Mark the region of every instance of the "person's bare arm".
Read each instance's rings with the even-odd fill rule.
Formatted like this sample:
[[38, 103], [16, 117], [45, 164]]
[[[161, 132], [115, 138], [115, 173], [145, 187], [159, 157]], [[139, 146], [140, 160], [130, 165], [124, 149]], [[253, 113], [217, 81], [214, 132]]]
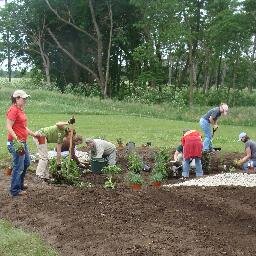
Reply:
[[57, 163], [57, 165], [60, 165], [61, 163], [61, 146], [63, 145], [58, 143], [56, 147], [57, 155], [56, 159]]
[[18, 139], [17, 136], [14, 131], [12, 127], [13, 127], [14, 121], [13, 121], [9, 119], [7, 119], [6, 122], [6, 127], [9, 134], [11, 134], [12, 137], [17, 140]]
[[38, 136], [37, 135], [36, 133], [32, 131], [27, 127], [26, 127], [28, 134], [34, 137]]
[[247, 162], [251, 157], [251, 151], [250, 147], [247, 147], [245, 151], [246, 155], [241, 159], [239, 160], [240, 164]]

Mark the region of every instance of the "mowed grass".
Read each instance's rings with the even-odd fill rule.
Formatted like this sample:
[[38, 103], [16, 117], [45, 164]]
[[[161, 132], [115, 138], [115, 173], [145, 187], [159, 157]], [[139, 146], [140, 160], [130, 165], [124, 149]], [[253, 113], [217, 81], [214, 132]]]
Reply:
[[[101, 137], [116, 143], [117, 138], [121, 138], [124, 143], [132, 141], [138, 146], [147, 142], [151, 142], [153, 147], [166, 147], [175, 148], [180, 142], [181, 135], [183, 129], [187, 128], [200, 130], [199, 123], [200, 116], [207, 111], [210, 107], [196, 107], [190, 110], [186, 109], [177, 109], [169, 105], [145, 105], [137, 103], [128, 103], [109, 100], [103, 100], [95, 98], [86, 98], [69, 94], [62, 94], [58, 92], [54, 92], [35, 89], [26, 91], [32, 96], [27, 102], [26, 111], [28, 118], [28, 125], [30, 129], [35, 131], [42, 127], [50, 126], [61, 120], [68, 120], [74, 114], [76, 118], [76, 129], [78, 133], [85, 137]], [[229, 115], [226, 117], [221, 117], [219, 121], [220, 128], [215, 134], [213, 142], [215, 146], [222, 147], [223, 151], [243, 151], [243, 144], [236, 141], [241, 130], [247, 132], [251, 138], [256, 138], [256, 130], [252, 123], [243, 121], [249, 118], [252, 108], [231, 108]], [[0, 98], [1, 102], [0, 109], [1, 126], [0, 141], [0, 157], [5, 159], [8, 154], [6, 147], [5, 113], [10, 104], [9, 97], [15, 88], [9, 87], [2, 87], [0, 93]], [[29, 142], [31, 152], [35, 152], [34, 145], [30, 137]], [[249, 126], [244, 126], [245, 122]]]
[[0, 255], [3, 256], [25, 256], [23, 255], [30, 256], [56, 256], [58, 255], [55, 251], [44, 244], [37, 235], [25, 233], [23, 230], [12, 227], [10, 223], [2, 220], [0, 220]]
[[[114, 143], [116, 143], [117, 138], [121, 138], [124, 143], [132, 141], [139, 146], [147, 142], [151, 142], [153, 147], [166, 147], [175, 148], [180, 142], [182, 130], [186, 128], [195, 129], [200, 129], [198, 122], [189, 122], [145, 117], [116, 115], [89, 115], [83, 114], [76, 116], [76, 122], [75, 127], [78, 133], [86, 138], [91, 137], [95, 138], [99, 137], [104, 138]], [[226, 125], [220, 125], [219, 129], [215, 134], [213, 142], [215, 146], [219, 146], [222, 147], [223, 151], [243, 151], [243, 143], [237, 141], [239, 132], [246, 131], [252, 138], [256, 136], [256, 130], [254, 127], [250, 127]], [[60, 120], [67, 120], [71, 116], [68, 114], [52, 114], [45, 113], [37, 115], [28, 114], [29, 126], [31, 130], [38, 130], [40, 127], [49, 126]], [[5, 144], [5, 133], [1, 133], [1, 155], [5, 156], [7, 152]], [[35, 145], [30, 137], [29, 142], [31, 152], [35, 152]]]

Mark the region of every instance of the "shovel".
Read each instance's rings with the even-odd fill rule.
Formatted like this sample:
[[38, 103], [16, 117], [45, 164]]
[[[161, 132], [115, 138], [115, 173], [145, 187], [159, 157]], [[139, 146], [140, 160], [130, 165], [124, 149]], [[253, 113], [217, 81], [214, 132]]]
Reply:
[[70, 141], [69, 154], [71, 160], [72, 157], [72, 152], [73, 142], [73, 138], [74, 128], [75, 120], [74, 116], [67, 122], [71, 125], [70, 130]]
[[[220, 151], [221, 149], [221, 147], [213, 147], [213, 150], [216, 151]], [[213, 140], [214, 133], [217, 131], [218, 127], [217, 128], [213, 128], [212, 138]]]

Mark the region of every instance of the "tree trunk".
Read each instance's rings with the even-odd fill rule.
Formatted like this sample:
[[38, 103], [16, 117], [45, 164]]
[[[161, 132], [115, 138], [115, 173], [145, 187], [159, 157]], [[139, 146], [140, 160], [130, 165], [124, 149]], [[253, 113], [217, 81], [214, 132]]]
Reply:
[[190, 80], [189, 85], [189, 106], [192, 107], [193, 105], [193, 94], [194, 86], [195, 66], [193, 58], [192, 49], [192, 45], [193, 44], [189, 43], [189, 82]]
[[38, 44], [40, 52], [41, 57], [43, 62], [43, 65], [45, 73], [46, 78], [46, 82], [49, 84], [51, 83], [50, 72], [50, 63], [48, 55], [44, 52], [44, 43], [42, 43], [42, 41], [41, 36], [38, 40]]
[[220, 85], [223, 86], [224, 86], [224, 83], [226, 75], [227, 69], [227, 65], [225, 61], [223, 63], [223, 67], [222, 72]]
[[170, 49], [168, 59], [168, 85], [171, 85], [172, 83], [172, 54]]

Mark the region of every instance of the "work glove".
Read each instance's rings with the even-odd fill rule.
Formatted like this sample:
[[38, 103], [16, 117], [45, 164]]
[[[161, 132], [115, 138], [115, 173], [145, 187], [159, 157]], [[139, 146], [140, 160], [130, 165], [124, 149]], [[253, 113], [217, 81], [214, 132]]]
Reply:
[[14, 148], [16, 152], [20, 155], [24, 155], [25, 153], [25, 151], [24, 144], [18, 140], [14, 140], [13, 143]]
[[78, 166], [79, 168], [84, 169], [85, 169], [86, 166], [82, 163], [79, 163]]
[[72, 119], [71, 117], [70, 120], [67, 122], [72, 125], [73, 124], [75, 123], [75, 119], [73, 115]]
[[243, 162], [240, 160], [235, 159], [234, 161], [234, 165], [237, 166], [241, 166]]
[[213, 126], [213, 130], [216, 131], [217, 130], [219, 126], [216, 124], [214, 125]]

